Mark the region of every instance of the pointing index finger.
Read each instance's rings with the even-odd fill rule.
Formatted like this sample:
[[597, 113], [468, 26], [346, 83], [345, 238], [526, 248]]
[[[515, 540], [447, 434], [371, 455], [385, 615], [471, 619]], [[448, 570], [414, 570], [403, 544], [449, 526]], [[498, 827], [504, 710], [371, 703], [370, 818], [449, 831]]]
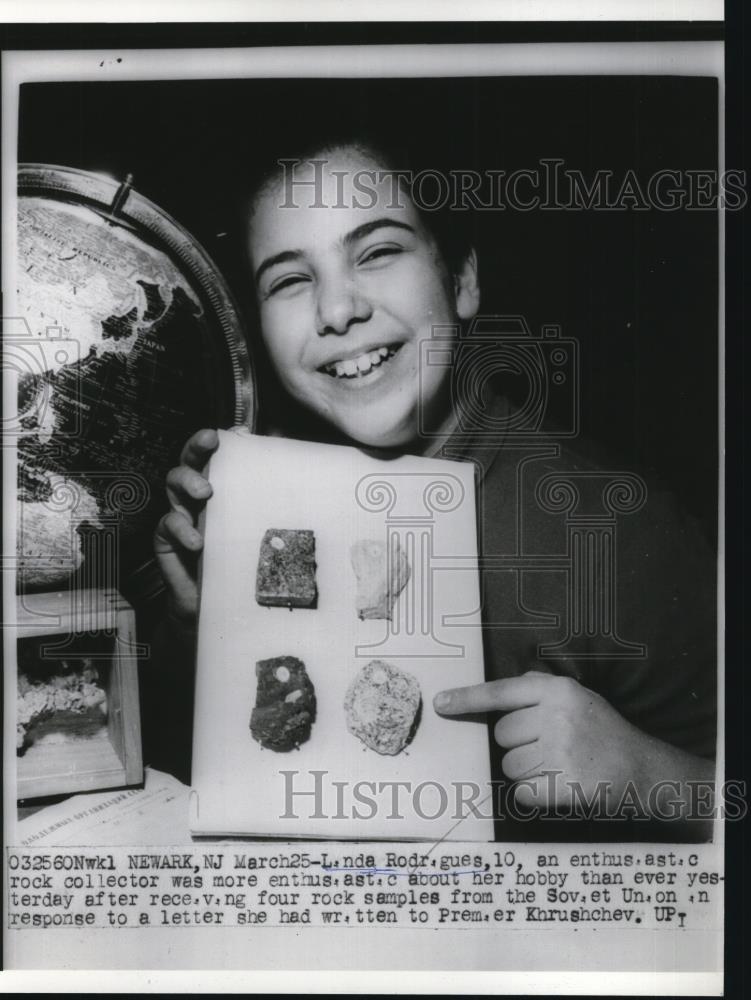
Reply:
[[542, 695], [541, 687], [546, 681], [546, 674], [526, 674], [524, 675], [439, 692], [435, 697], [433, 703], [436, 712], [442, 715], [460, 715], [493, 711], [511, 711], [522, 708], [530, 707], [539, 703]]

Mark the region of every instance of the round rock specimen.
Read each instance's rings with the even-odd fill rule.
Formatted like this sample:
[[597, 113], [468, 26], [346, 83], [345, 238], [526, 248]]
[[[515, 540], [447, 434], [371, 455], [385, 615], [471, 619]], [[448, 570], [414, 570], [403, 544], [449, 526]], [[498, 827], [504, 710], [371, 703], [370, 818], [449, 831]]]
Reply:
[[412, 675], [383, 661], [373, 660], [362, 669], [352, 682], [346, 694], [344, 704], [348, 729], [367, 746], [382, 755], [395, 755], [402, 751], [414, 734], [421, 701], [421, 694], [418, 682]]

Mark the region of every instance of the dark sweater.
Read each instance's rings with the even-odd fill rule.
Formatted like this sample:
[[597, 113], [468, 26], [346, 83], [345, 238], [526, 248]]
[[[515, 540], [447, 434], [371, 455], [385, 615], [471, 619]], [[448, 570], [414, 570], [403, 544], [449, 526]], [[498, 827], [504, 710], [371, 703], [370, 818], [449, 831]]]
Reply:
[[[523, 439], [503, 432], [504, 401], [497, 400], [486, 414], [487, 424], [496, 431], [458, 433], [437, 453], [446, 458], [473, 462], [476, 467], [478, 526], [486, 678], [490, 680], [541, 669], [570, 675], [605, 698], [620, 714], [641, 730], [690, 753], [710, 758], [715, 756], [717, 713], [716, 562], [699, 526], [680, 510], [670, 494], [592, 453], [586, 442], [569, 442], [546, 433]], [[615, 823], [607, 836], [602, 823], [517, 824], [508, 819], [497, 827], [500, 839], [702, 839], [709, 834], [706, 825], [632, 824]], [[503, 782], [500, 748], [490, 740], [494, 777]], [[608, 493], [608, 486], [621, 482], [623, 489]]]

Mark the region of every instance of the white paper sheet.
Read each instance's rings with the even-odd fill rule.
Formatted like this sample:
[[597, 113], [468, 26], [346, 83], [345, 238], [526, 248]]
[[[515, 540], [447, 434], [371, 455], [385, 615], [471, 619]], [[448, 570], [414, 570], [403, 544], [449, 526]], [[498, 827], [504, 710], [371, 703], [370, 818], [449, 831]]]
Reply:
[[17, 846], [63, 846], [67, 845], [106, 846], [153, 846], [186, 843], [190, 840], [187, 821], [189, 788], [170, 775], [146, 767], [144, 789], [127, 789], [76, 795], [56, 804], [42, 809], [18, 822], [14, 842]]
[[[440, 718], [431, 703], [439, 690], [484, 681], [475, 531], [474, 470], [470, 464], [407, 457], [382, 462], [355, 449], [223, 432], [209, 474], [215, 493], [207, 506], [199, 626], [191, 827], [194, 833], [291, 837], [490, 840], [493, 834], [488, 802], [481, 817], [455, 804], [462, 785], [472, 782], [489, 792], [488, 730], [484, 722]], [[412, 742], [397, 756], [385, 756], [369, 749], [347, 730], [344, 695], [356, 673], [375, 658], [410, 672], [422, 687], [422, 715]], [[317, 715], [310, 738], [295, 751], [280, 753], [262, 747], [250, 734], [249, 723], [256, 695], [256, 661], [285, 655], [301, 658], [316, 689]], [[315, 531], [318, 597], [317, 609], [261, 608], [254, 599], [260, 541], [268, 528], [309, 529]], [[412, 574], [395, 607], [393, 622], [357, 618], [356, 582], [350, 559], [351, 544], [362, 538], [386, 539], [394, 531], [410, 557]], [[376, 808], [355, 801], [356, 790], [376, 797]], [[392, 809], [393, 782], [408, 782]]]

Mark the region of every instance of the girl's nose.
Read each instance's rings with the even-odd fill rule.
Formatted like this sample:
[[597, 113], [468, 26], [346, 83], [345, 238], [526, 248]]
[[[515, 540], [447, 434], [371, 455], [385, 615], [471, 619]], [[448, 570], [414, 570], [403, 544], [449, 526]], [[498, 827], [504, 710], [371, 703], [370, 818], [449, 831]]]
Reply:
[[372, 307], [355, 282], [341, 277], [330, 277], [319, 282], [318, 290], [316, 323], [318, 334], [322, 336], [329, 334], [341, 335], [346, 333], [353, 324], [367, 321], [372, 314]]

